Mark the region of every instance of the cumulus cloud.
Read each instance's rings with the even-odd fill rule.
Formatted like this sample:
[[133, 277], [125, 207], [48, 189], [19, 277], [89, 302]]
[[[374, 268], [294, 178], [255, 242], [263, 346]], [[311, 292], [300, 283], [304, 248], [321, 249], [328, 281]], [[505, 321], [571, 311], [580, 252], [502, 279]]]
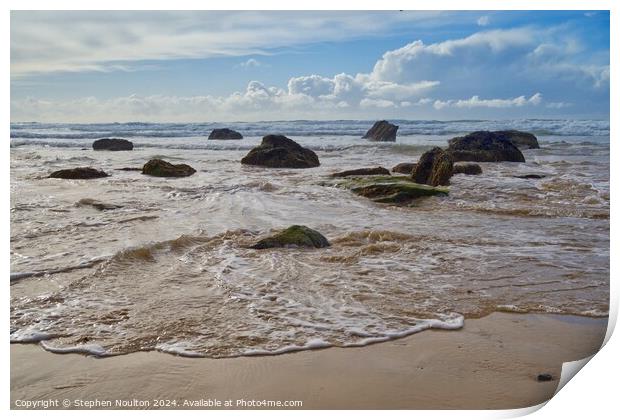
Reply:
[[239, 66], [247, 68], [255, 67], [259, 67], [263, 64], [261, 62], [253, 58], [249, 58], [249, 59], [245, 61], [240, 63]]
[[480, 107], [489, 108], [502, 108], [521, 107], [527, 105], [539, 105], [542, 101], [542, 94], [536, 93], [529, 98], [523, 96], [507, 99], [482, 99], [476, 95], [468, 99], [462, 99], [456, 100], [452, 99], [448, 100], [436, 100], [433, 105], [435, 109], [439, 110], [447, 107], [466, 108], [476, 108]]

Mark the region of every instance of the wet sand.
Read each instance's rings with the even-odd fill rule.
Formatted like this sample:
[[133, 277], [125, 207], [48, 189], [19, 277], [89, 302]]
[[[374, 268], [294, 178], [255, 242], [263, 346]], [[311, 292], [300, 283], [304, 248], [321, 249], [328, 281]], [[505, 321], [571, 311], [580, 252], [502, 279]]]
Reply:
[[[52, 354], [35, 345], [11, 345], [11, 407], [16, 408], [27, 400], [70, 400], [74, 409], [76, 399], [94, 403], [109, 401], [113, 409], [117, 399], [136, 404], [134, 400], [147, 401], [152, 409], [156, 400], [176, 400], [169, 408], [183, 408], [184, 401], [196, 400], [202, 409], [207, 400], [232, 401], [233, 407], [238, 409], [237, 400], [303, 401], [303, 409], [500, 409], [529, 407], [551, 398], [557, 386], [563, 362], [585, 358], [598, 350], [605, 335], [607, 320], [568, 316], [495, 313], [483, 318], [467, 320], [463, 329], [458, 331], [429, 330], [401, 339], [359, 348], [334, 348], [269, 356], [225, 359], [185, 358], [154, 352], [145, 352], [107, 358], [88, 357], [76, 354]], [[535, 377], [542, 372], [553, 374], [554, 381], [538, 382]]]

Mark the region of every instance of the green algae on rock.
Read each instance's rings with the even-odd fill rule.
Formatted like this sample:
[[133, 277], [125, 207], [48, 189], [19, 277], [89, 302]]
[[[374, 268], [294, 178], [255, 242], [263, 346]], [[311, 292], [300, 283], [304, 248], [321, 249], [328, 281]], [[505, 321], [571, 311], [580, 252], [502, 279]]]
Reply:
[[319, 232], [302, 225], [293, 225], [279, 233], [261, 240], [249, 248], [260, 249], [287, 247], [299, 247], [320, 248], [329, 247], [330, 244], [326, 238]]
[[142, 167], [142, 174], [144, 174], [159, 177], [185, 177], [194, 174], [197, 170], [186, 164], [172, 164], [166, 161], [159, 159], [151, 159]]
[[409, 205], [417, 199], [425, 197], [448, 194], [448, 188], [434, 187], [413, 182], [411, 178], [406, 176], [371, 176], [367, 177], [349, 178], [333, 185], [346, 188], [358, 195], [366, 197], [378, 203], [401, 205]]

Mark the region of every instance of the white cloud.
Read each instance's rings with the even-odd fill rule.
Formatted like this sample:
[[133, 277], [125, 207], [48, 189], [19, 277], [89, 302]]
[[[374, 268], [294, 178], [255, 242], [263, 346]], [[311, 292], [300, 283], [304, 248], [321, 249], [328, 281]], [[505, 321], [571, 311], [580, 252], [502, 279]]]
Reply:
[[468, 99], [461, 99], [457, 100], [453, 99], [447, 100], [436, 100], [433, 105], [435, 109], [439, 110], [447, 107], [466, 108], [476, 108], [480, 107], [489, 108], [504, 108], [521, 107], [527, 105], [539, 105], [542, 101], [542, 94], [536, 93], [529, 98], [523, 96], [507, 99], [482, 99], [476, 95]]
[[263, 64], [261, 62], [253, 58], [249, 58], [249, 59], [239, 64], [242, 67], [248, 68], [255, 67], [259, 67]]
[[477, 21], [478, 26], [488, 26], [490, 22], [490, 17], [487, 15], [483, 15], [485, 16], [481, 16]]

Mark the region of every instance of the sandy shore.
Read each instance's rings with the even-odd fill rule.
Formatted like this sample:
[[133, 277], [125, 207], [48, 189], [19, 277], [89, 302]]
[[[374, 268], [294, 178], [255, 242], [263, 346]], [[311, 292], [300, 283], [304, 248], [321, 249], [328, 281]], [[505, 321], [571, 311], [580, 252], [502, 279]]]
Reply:
[[[184, 408], [183, 403], [204, 406], [208, 400], [231, 401], [233, 408], [239, 408], [236, 400], [302, 401], [304, 409], [461, 409], [520, 408], [539, 404], [552, 396], [557, 386], [562, 363], [587, 357], [599, 349], [605, 334], [607, 320], [565, 316], [495, 313], [481, 319], [466, 320], [465, 328], [458, 331], [427, 331], [402, 339], [361, 348], [334, 348], [263, 357], [246, 357], [231, 359], [191, 359], [153, 352], [99, 359], [75, 354], [58, 355], [47, 352], [35, 345], [11, 345], [11, 406], [18, 409], [28, 401], [59, 400], [61, 409], [63, 400], [68, 399], [74, 409], [78, 400], [100, 405], [111, 404], [111, 408], [129, 408], [116, 406], [116, 399], [139, 405], [136, 401], [147, 401], [151, 409], [157, 400], [175, 400], [166, 408]], [[556, 379], [549, 382], [538, 382], [535, 377], [542, 372], [551, 373]]]

